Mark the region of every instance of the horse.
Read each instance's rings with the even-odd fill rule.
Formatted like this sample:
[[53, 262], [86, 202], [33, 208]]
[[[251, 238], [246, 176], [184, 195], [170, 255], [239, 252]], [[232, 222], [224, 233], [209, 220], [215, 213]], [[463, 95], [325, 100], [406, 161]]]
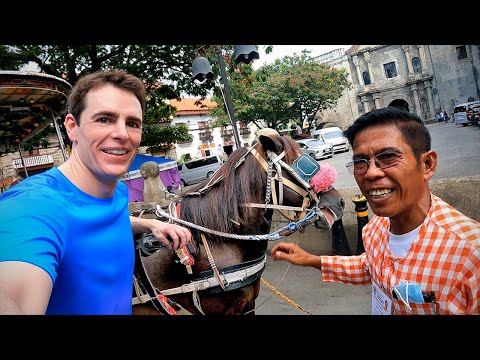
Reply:
[[[136, 235], [136, 254], [133, 302], [133, 315], [185, 314], [200, 315], [255, 315], [255, 302], [260, 290], [260, 279], [266, 264], [268, 242], [288, 236], [297, 231], [303, 231], [307, 225], [313, 224], [320, 229], [328, 229], [329, 225], [323, 213], [325, 207], [331, 209], [338, 219], [342, 214], [344, 201], [332, 186], [317, 192], [309, 182], [321, 166], [307, 155], [302, 155], [298, 144], [288, 136], [281, 136], [273, 129], [261, 129], [257, 135], [258, 140], [252, 146], [239, 148], [233, 152], [211, 178], [200, 183], [188, 193], [182, 193], [179, 201], [172, 201], [167, 212], [159, 206], [154, 209], [142, 210], [143, 214], [149, 213], [164, 221], [174, 221], [187, 227], [192, 231], [193, 242], [178, 251], [169, 250], [162, 244], [147, 234]], [[270, 234], [274, 209], [289, 221], [288, 225]], [[327, 204], [322, 204], [321, 199], [325, 194], [329, 194]], [[143, 216], [136, 212], [133, 216]]]

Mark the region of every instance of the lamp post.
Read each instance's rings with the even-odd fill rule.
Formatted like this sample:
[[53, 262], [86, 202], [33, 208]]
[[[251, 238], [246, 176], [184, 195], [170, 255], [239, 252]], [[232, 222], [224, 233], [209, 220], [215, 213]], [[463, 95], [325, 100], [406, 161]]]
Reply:
[[[217, 45], [215, 47], [215, 52], [217, 56], [225, 94], [224, 99], [227, 110], [232, 126], [237, 149], [241, 147], [241, 141], [239, 135], [234, 112], [230, 89], [228, 82], [226, 71], [225, 61], [223, 57], [221, 46]], [[192, 78], [201, 82], [205, 81], [207, 79], [213, 79], [214, 75], [211, 67], [207, 59], [203, 57], [197, 57], [192, 64]], [[259, 59], [259, 55], [257, 50], [257, 46], [253, 45], [235, 45], [234, 52], [235, 63], [243, 62], [248, 64], [255, 59]]]

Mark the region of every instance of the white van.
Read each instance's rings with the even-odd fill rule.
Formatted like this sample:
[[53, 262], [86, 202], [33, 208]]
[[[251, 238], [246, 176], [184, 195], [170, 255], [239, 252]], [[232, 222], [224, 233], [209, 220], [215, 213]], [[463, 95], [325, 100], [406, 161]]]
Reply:
[[221, 167], [222, 163], [221, 159], [217, 155], [213, 155], [197, 159], [191, 160], [178, 165], [178, 169], [180, 173], [180, 177], [182, 186], [189, 185], [200, 182], [211, 177], [217, 169]]
[[332, 145], [334, 153], [345, 151], [349, 151], [349, 144], [347, 139], [344, 135], [342, 130], [338, 127], [328, 127], [313, 131], [313, 136], [314, 138], [322, 140]]
[[480, 105], [480, 101], [475, 101], [471, 102], [468, 102], [455, 105], [454, 110], [454, 121], [456, 125], [462, 124], [461, 125], [466, 127], [469, 123], [468, 112], [472, 112], [472, 107]]

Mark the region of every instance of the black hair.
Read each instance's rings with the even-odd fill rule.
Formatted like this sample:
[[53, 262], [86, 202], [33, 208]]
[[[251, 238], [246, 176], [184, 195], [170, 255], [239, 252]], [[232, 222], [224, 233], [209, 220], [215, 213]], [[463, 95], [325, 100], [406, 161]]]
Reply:
[[347, 138], [352, 148], [356, 134], [360, 131], [370, 126], [377, 125], [393, 125], [398, 128], [407, 144], [409, 144], [413, 151], [417, 160], [419, 160], [421, 153], [431, 150], [431, 137], [429, 132], [425, 125], [419, 116], [409, 112], [405, 109], [393, 106], [390, 106], [385, 108], [375, 109], [360, 116], [348, 128], [344, 130], [344, 134]]

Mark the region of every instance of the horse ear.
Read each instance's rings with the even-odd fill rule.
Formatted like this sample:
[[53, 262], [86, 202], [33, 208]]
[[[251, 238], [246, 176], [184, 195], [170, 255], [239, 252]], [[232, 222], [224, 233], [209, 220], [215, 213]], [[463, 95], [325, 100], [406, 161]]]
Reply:
[[271, 138], [267, 136], [261, 135], [259, 138], [259, 140], [262, 145], [264, 150], [269, 150], [277, 153], [279, 149], [276, 142]]
[[266, 128], [259, 130], [257, 133], [258, 138], [264, 149], [264, 150], [268, 150], [276, 152], [278, 152], [279, 148], [275, 140], [277, 138], [281, 135], [275, 130], [270, 128]]

